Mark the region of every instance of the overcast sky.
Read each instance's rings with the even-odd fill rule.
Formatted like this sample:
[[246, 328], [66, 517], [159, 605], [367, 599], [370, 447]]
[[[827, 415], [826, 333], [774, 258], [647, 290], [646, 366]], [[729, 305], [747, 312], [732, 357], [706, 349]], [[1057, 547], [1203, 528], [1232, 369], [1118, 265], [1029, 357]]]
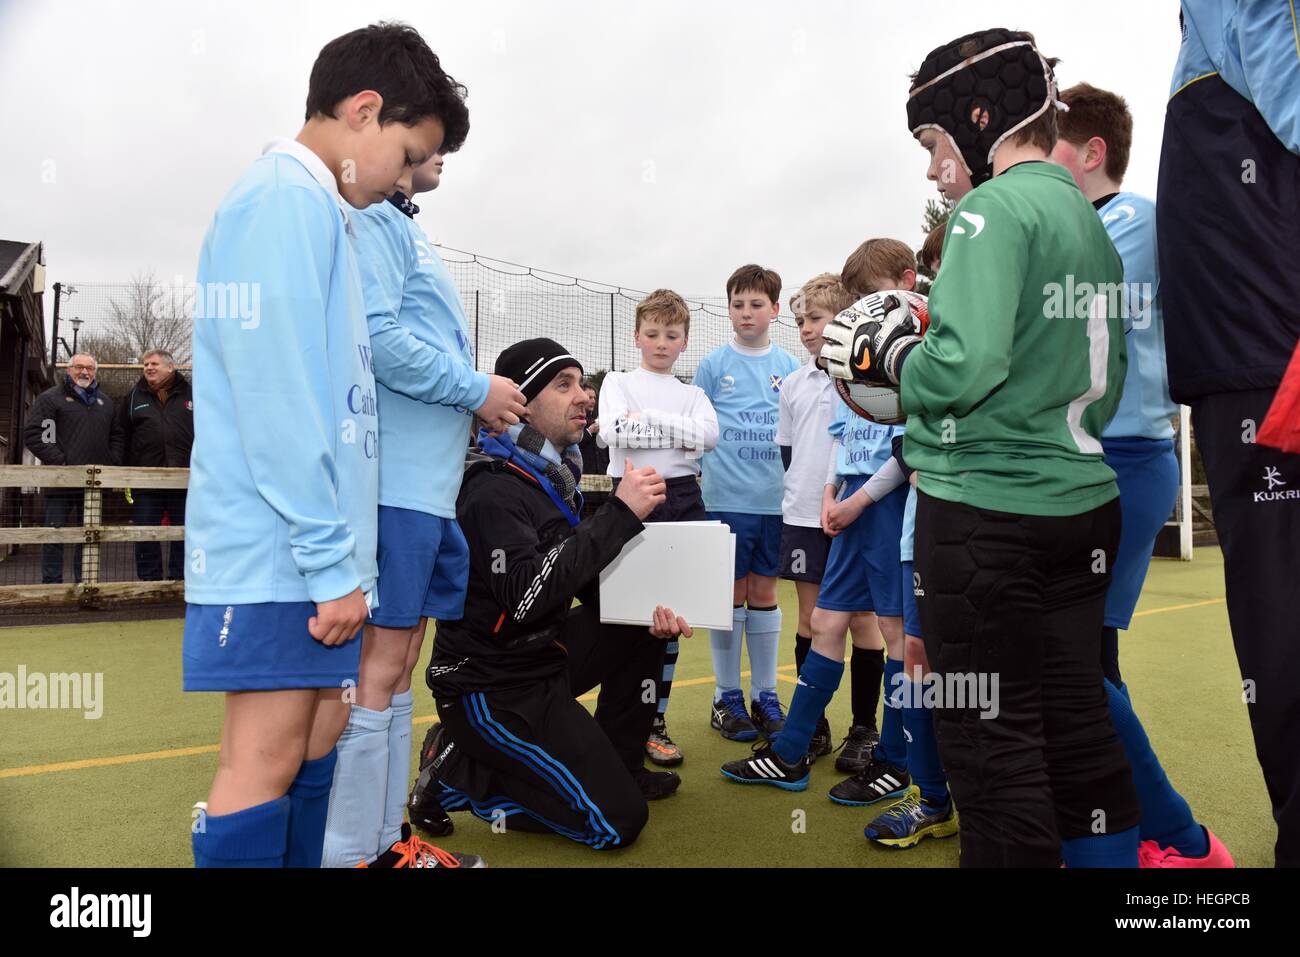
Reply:
[[418, 28], [452, 74], [468, 87], [472, 130], [464, 150], [449, 158], [439, 191], [422, 199], [418, 220], [436, 243], [636, 290], [668, 285], [687, 295], [719, 296], [732, 268], [753, 260], [779, 270], [789, 291], [816, 272], [838, 268], [855, 245], [871, 235], [894, 236], [918, 247], [924, 202], [937, 194], [924, 178], [925, 155], [905, 128], [906, 80], [932, 48], [973, 30], [995, 26], [1032, 30], [1045, 54], [1063, 58], [1057, 73], [1063, 87], [1082, 79], [1125, 95], [1136, 119], [1128, 188], [1154, 196], [1164, 109], [1179, 41], [1176, 0], [1092, 0], [1086, 3], [996, 2], [720, 2], [333, 2], [95, 2], [0, 0], [0, 238], [45, 242], [49, 283], [124, 281], [143, 268], [192, 281], [203, 233], [221, 196], [267, 141], [299, 130], [310, 67], [320, 47], [335, 36], [378, 19], [403, 19]]

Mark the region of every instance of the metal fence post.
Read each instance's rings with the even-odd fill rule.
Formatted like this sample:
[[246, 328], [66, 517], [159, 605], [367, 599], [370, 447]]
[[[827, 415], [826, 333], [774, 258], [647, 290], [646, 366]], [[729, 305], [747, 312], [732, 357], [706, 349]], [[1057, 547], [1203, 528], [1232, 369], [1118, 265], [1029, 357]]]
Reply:
[[609, 371], [614, 371], [615, 353], [615, 302], [614, 298], [615, 294], [611, 292], [610, 297], [610, 358]]
[[53, 286], [54, 293], [53, 322], [51, 346], [51, 366], [57, 366], [58, 342], [60, 311], [62, 284], [57, 282]]

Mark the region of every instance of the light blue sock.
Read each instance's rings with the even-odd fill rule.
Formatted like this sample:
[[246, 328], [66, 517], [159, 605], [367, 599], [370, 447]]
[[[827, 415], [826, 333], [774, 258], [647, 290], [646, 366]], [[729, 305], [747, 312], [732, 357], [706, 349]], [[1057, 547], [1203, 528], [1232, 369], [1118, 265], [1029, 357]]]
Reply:
[[322, 867], [354, 867], [359, 863], [372, 861], [382, 833], [388, 769], [388, 734], [392, 716], [392, 708], [375, 711], [353, 704], [348, 723], [337, 744], [338, 759], [329, 804]]
[[751, 668], [750, 689], [750, 701], [757, 701], [762, 691], [776, 693], [777, 669], [782, 618], [780, 606], [770, 609], [748, 608], [745, 626], [745, 638]]
[[388, 735], [388, 777], [383, 828], [377, 853], [381, 853], [401, 838], [401, 825], [406, 821], [406, 803], [410, 786], [413, 691], [409, 689], [402, 693], [393, 695], [391, 701], [392, 718]]
[[908, 769], [922, 796], [931, 806], [943, 806], [948, 801], [948, 791], [946, 777], [938, 752], [931, 709], [922, 705], [923, 684], [916, 684], [904, 676], [902, 680], [902, 697], [901, 718], [905, 733]]
[[740, 690], [741, 640], [746, 621], [746, 608], [742, 605], [733, 608], [733, 627], [730, 631], [710, 630], [710, 643], [716, 680], [715, 702], [720, 699], [725, 691]]
[[805, 659], [783, 728], [774, 740], [772, 746], [776, 754], [789, 764], [803, 758], [808, 752], [812, 735], [843, 676], [845, 663], [827, 658], [811, 649]]
[[1067, 868], [1135, 868], [1139, 866], [1138, 854], [1139, 836], [1137, 826], [1114, 834], [1101, 834], [1061, 841], [1062, 860]]
[[906, 769], [908, 765], [908, 754], [903, 726], [901, 700], [899, 689], [903, 674], [903, 661], [886, 657], [884, 665], [883, 680], [885, 695], [879, 743], [874, 750], [877, 756], [896, 767]]
[[1187, 802], [1173, 787], [1152, 747], [1141, 723], [1131, 706], [1126, 684], [1117, 689], [1109, 680], [1104, 680], [1111, 718], [1130, 765], [1141, 809], [1139, 832], [1142, 840], [1154, 840], [1162, 847], [1173, 847], [1187, 857], [1201, 857], [1209, 852], [1208, 839], [1203, 829], [1196, 821]]
[[284, 867], [320, 868], [321, 864], [329, 799], [337, 758], [337, 750], [333, 749], [321, 758], [304, 761], [288, 792], [291, 807], [288, 831], [288, 842]]
[[200, 819], [200, 827], [192, 833], [192, 847], [196, 868], [230, 868], [239, 867], [284, 868], [290, 812], [290, 800], [287, 795], [268, 802], [225, 815], [206, 815]]

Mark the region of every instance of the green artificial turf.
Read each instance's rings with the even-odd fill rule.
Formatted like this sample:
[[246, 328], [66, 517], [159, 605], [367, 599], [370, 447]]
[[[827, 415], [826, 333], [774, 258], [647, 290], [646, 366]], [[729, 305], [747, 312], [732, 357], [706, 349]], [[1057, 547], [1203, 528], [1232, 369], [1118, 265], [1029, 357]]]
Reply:
[[[191, 806], [205, 797], [217, 762], [215, 752], [175, 757], [155, 753], [217, 744], [221, 719], [221, 695], [181, 693], [181, 620], [11, 628], [0, 630], [0, 672], [103, 672], [103, 716], [93, 721], [72, 710], [0, 710], [0, 866], [190, 866]], [[483, 855], [491, 866], [853, 866], [880, 867], [955, 866], [958, 840], [929, 841], [903, 852], [868, 845], [861, 833], [872, 809], [843, 808], [828, 801], [825, 792], [840, 779], [828, 758], [817, 762], [807, 792], [731, 784], [718, 774], [720, 763], [747, 754], [749, 745], [724, 741], [708, 729], [712, 668], [706, 632], [684, 641], [668, 716], [670, 733], [686, 754], [679, 794], [651, 805], [651, 821], [633, 848], [601, 853], [553, 836], [494, 832], [487, 824], [457, 813], [455, 833], [438, 844]], [[1275, 826], [1254, 752], [1227, 620], [1222, 601], [1137, 617], [1121, 639], [1121, 664], [1135, 707], [1172, 781], [1243, 866], [1271, 866]], [[1138, 612], [1223, 598], [1222, 559], [1217, 549], [1201, 549], [1193, 563], [1153, 562]], [[781, 696], [787, 703], [791, 695], [796, 604], [793, 588], [783, 581], [780, 594], [784, 615]], [[5, 773], [57, 762], [150, 754], [134, 763], [20, 774]], [[837, 738], [848, 729], [848, 677], [827, 713]], [[415, 750], [421, 741], [434, 709], [417, 676]]]

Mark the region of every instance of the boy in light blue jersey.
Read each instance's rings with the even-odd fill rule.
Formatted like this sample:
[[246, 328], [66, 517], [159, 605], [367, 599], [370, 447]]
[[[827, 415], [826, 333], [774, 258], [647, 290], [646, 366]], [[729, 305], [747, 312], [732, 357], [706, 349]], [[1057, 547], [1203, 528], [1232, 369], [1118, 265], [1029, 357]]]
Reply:
[[[812, 644], [812, 619], [833, 540], [822, 529], [823, 499], [827, 465], [833, 458], [833, 440], [828, 430], [839, 402], [829, 375], [815, 364], [825, 341], [821, 332], [837, 313], [853, 305], [856, 298], [844, 287], [839, 274], [827, 272], [814, 277], [788, 299], [803, 344], [810, 354], [807, 362], [782, 382], [777, 440], [786, 467], [781, 550], [782, 560], [781, 577], [794, 582], [798, 603], [798, 620], [795, 637], [795, 664], [801, 671]], [[850, 762], [859, 761], [878, 737], [875, 720], [880, 698], [883, 644], [872, 613], [855, 614], [848, 625], [851, 636], [852, 720], [849, 732], [838, 750], [833, 747], [830, 725], [824, 715], [810, 741], [810, 759], [837, 751], [836, 767], [851, 774], [860, 768]]]
[[[775, 440], [782, 380], [800, 366], [796, 358], [771, 344], [767, 330], [779, 311], [781, 280], [776, 272], [751, 263], [733, 272], [726, 287], [735, 339], [704, 357], [693, 379], [715, 409], [720, 431], [717, 447], [702, 458], [702, 491], [708, 515], [727, 524], [736, 536], [733, 630], [711, 632], [710, 639], [717, 683], [710, 725], [730, 740], [753, 741], [761, 730], [768, 739], [779, 732], [785, 719], [776, 691], [776, 670], [782, 616], [776, 596], [776, 577], [780, 567], [781, 512], [784, 482], [782, 459]], [[751, 679], [749, 712], [740, 686], [741, 634], [750, 652]]]
[[[854, 725], [843, 749], [855, 751], [853, 764], [837, 762], [836, 769], [853, 775], [832, 788], [829, 797], [837, 803], [858, 806], [903, 794], [910, 785], [904, 736], [897, 703], [887, 700], [880, 732], [875, 730], [875, 711], [883, 675], [886, 689], [903, 667], [903, 609], [900, 544], [906, 495], [904, 475], [892, 459], [895, 436], [902, 436], [904, 427], [879, 424], [861, 417], [839, 399], [828, 429], [833, 441], [821, 508], [822, 529], [833, 539], [811, 621], [812, 645], [803, 662], [787, 720], [779, 737], [749, 758], [725, 764], [722, 775], [741, 783], [767, 783], [793, 791], [807, 787], [811, 761], [807, 756], [812, 737], [844, 673], [845, 637], [854, 615], [872, 611], [888, 656], [880, 668], [880, 650], [854, 649], [853, 670], [869, 674], [870, 692], [854, 677]], [[911, 289], [915, 282], [915, 259], [908, 246], [896, 240], [872, 239], [859, 246], [845, 263], [841, 283], [854, 296], [889, 288]], [[867, 655], [871, 655], [875, 670], [866, 671]]]
[[[880, 630], [892, 651], [899, 644], [897, 666], [901, 671], [901, 580], [899, 570], [899, 540], [906, 494], [899, 475], [877, 502], [866, 489], [867, 482], [890, 460], [893, 436], [902, 428], [872, 423], [853, 412], [838, 398], [837, 409], [828, 429], [833, 441], [822, 511], [823, 530], [833, 539], [811, 622], [812, 643], [801, 670], [785, 726], [769, 745], [751, 758], [725, 764], [723, 775], [742, 783], [763, 782], [798, 791], [807, 786], [811, 739], [843, 672], [845, 637], [852, 616], [874, 611]], [[775, 754], [794, 771], [785, 775], [763, 773], [771, 768], [762, 762]], [[835, 681], [808, 682], [824, 660], [835, 673]], [[886, 731], [893, 730], [886, 709]], [[877, 701], [880, 676], [876, 671]]]
[[1196, 822], [1185, 799], [1172, 787], [1133, 709], [1118, 664], [1118, 629], [1128, 629], [1149, 564], [1156, 538], [1172, 512], [1179, 488], [1179, 467], [1174, 447], [1172, 418], [1179, 412], [1169, 393], [1157, 256], [1154, 202], [1122, 189], [1132, 139], [1132, 118], [1124, 98], [1082, 82], [1061, 93], [1061, 99], [1071, 108], [1057, 119], [1060, 136], [1052, 154], [1055, 161], [1066, 168], [1095, 207], [1124, 264], [1125, 335], [1129, 358], [1120, 405], [1101, 436], [1105, 462], [1115, 471], [1120, 494], [1122, 528], [1105, 607], [1101, 660], [1111, 716], [1132, 769], [1141, 807], [1139, 859], [1144, 866], [1232, 866], [1232, 858], [1214, 834]]
[[[454, 515], [463, 469], [463, 452], [475, 411], [491, 429], [502, 430], [518, 421], [524, 397], [507, 378], [476, 372], [460, 296], [446, 267], [413, 218], [418, 209], [408, 197], [438, 188], [445, 154], [455, 147], [446, 145], [422, 166], [404, 175], [394, 196], [355, 214], [356, 244], [378, 391], [380, 459], [378, 569], [383, 605], [369, 617], [363, 639], [356, 699], [340, 739], [322, 863], [328, 867], [353, 867], [380, 859], [386, 851], [411, 840], [403, 830], [410, 769], [413, 698], [410, 675], [418, 659], [427, 620], [461, 618], [468, 572], [468, 549]], [[436, 806], [411, 808], [413, 822], [436, 835], [450, 833], [450, 819]], [[445, 124], [468, 127], [464, 106], [448, 109]]]
[[356, 209], [384, 199], [404, 172], [438, 150], [445, 134], [438, 114], [449, 92], [437, 59], [414, 30], [397, 23], [356, 30], [325, 45], [312, 69], [304, 126], [295, 139], [270, 146], [224, 197], [210, 225], [200, 257], [193, 343], [195, 427], [186, 527], [186, 615], [183, 656], [185, 690], [227, 692], [219, 769], [192, 838], [196, 866], [319, 866], [338, 735], [347, 717], [342, 688], [355, 682], [360, 652], [359, 631], [376, 600], [376, 522], [378, 483], [376, 389], [351, 229]]

